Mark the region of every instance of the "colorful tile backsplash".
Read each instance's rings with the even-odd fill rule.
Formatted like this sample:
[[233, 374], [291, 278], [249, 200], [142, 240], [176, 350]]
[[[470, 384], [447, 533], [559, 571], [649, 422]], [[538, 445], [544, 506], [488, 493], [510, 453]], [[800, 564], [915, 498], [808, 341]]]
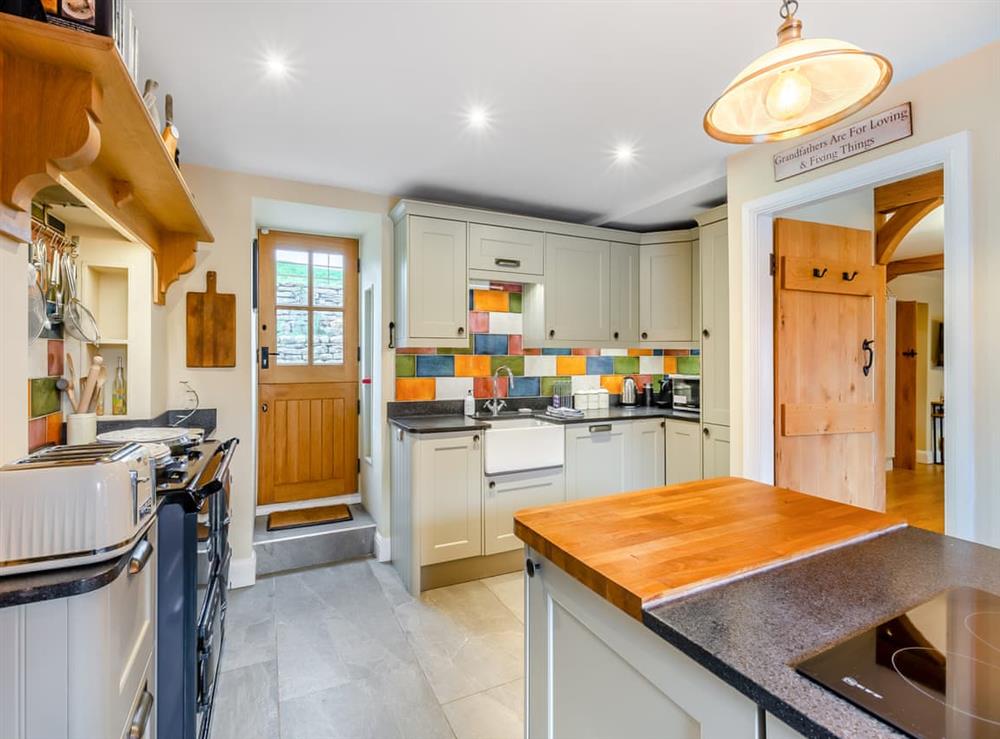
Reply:
[[507, 366], [515, 376], [512, 387], [505, 375], [497, 384], [500, 397], [551, 396], [556, 383], [567, 383], [573, 391], [604, 388], [614, 394], [620, 393], [624, 376], [632, 376], [640, 386], [647, 382], [658, 382], [664, 374], [700, 374], [700, 357], [698, 351], [649, 349], [553, 348], [539, 349], [523, 348], [522, 285], [510, 283], [490, 283], [490, 289], [478, 288], [470, 289], [469, 320], [470, 343], [468, 347], [456, 349], [442, 348], [396, 349], [396, 401], [458, 400], [465, 397], [470, 389], [477, 399], [490, 398], [493, 392], [493, 375], [499, 366]]
[[28, 422], [28, 451], [33, 451], [48, 444], [57, 444], [61, 442], [62, 429], [61, 396], [55, 382], [63, 373], [64, 342], [58, 339], [39, 340], [29, 347], [29, 367], [32, 373], [39, 375], [28, 380], [29, 417]]

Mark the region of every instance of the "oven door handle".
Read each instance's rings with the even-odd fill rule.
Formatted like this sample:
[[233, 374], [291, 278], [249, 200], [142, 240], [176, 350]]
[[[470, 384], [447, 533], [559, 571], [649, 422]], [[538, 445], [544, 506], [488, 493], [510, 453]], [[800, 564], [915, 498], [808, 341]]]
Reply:
[[222, 459], [217, 468], [211, 481], [203, 485], [198, 485], [197, 479], [189, 489], [197, 498], [204, 499], [220, 491], [223, 487], [223, 481], [231, 463], [235, 450], [239, 443], [238, 437], [232, 437], [218, 446], [212, 456], [219, 454], [223, 455]]

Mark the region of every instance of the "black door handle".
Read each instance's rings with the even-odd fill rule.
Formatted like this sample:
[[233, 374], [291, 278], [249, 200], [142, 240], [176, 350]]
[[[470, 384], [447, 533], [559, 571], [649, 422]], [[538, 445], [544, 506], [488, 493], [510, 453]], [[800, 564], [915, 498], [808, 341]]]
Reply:
[[875, 353], [874, 348], [874, 341], [870, 339], [865, 339], [862, 343], [862, 349], [866, 355], [866, 359], [863, 368], [863, 374], [867, 377], [870, 373], [874, 363], [874, 357]]
[[902, 356], [910, 358], [915, 358], [918, 354], [915, 349], [910, 349], [902, 353]]

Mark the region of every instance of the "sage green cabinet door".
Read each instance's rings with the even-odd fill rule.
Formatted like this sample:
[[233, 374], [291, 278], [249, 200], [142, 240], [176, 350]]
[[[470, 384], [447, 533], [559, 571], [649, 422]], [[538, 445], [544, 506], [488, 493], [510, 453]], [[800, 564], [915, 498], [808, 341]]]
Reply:
[[412, 483], [420, 525], [420, 565], [428, 565], [482, 555], [482, 447], [480, 434], [442, 434], [429, 436], [417, 442], [417, 470]]
[[667, 484], [676, 484], [700, 480], [702, 476], [702, 435], [700, 425], [695, 422], [667, 419], [666, 424], [666, 468], [665, 475]]
[[730, 422], [729, 397], [729, 297], [728, 220], [723, 220], [701, 227], [700, 234], [701, 286], [702, 306], [702, 361], [701, 409], [704, 421], [710, 424], [728, 426]]
[[628, 487], [629, 491], [663, 486], [665, 481], [664, 476], [665, 460], [664, 447], [665, 422], [661, 419], [638, 420], [627, 423], [628, 430], [630, 462], [628, 466]]
[[627, 347], [633, 346], [638, 342], [639, 328], [639, 246], [630, 244], [611, 243], [611, 296], [610, 301], [611, 315], [610, 324], [612, 345]]
[[566, 500], [576, 500], [624, 492], [629, 489], [629, 422], [615, 423], [573, 424], [566, 427], [565, 472], [566, 476]]
[[405, 300], [407, 338], [419, 340], [440, 339], [452, 342], [467, 340], [468, 290], [467, 265], [467, 226], [465, 222], [418, 216], [408, 216], [408, 239], [405, 251], [405, 274], [407, 293]]
[[644, 245], [640, 247], [639, 327], [641, 342], [687, 342], [692, 340], [692, 242], [675, 243]]
[[543, 271], [543, 246], [544, 234], [539, 231], [533, 231], [474, 223], [469, 223], [469, 268], [481, 270], [519, 274], [541, 275]]
[[557, 345], [562, 341], [590, 341], [607, 343], [610, 339], [610, 304], [611, 290], [610, 243], [605, 241], [551, 234], [545, 234], [545, 284], [544, 288], [545, 326], [544, 340], [551, 345]]
[[514, 535], [514, 513], [521, 509], [558, 503], [565, 500], [565, 488], [564, 469], [559, 467], [546, 469], [512, 473], [487, 477], [485, 481], [484, 498], [484, 554], [490, 555], [524, 548], [524, 543]]
[[706, 480], [717, 477], [726, 477], [730, 475], [730, 427], [704, 424], [702, 429], [703, 437], [703, 475]]

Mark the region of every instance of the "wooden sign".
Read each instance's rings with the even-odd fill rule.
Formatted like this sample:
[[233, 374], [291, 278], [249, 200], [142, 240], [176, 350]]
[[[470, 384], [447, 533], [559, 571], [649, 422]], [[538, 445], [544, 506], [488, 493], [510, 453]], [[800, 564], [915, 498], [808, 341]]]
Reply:
[[216, 292], [217, 273], [209, 270], [206, 276], [206, 293], [188, 292], [186, 298], [187, 317], [186, 330], [187, 367], [234, 367], [236, 363], [235, 336], [236, 310], [236, 295]]
[[774, 155], [773, 160], [775, 181], [780, 181], [872, 150], [893, 142], [912, 136], [912, 104], [908, 102], [891, 109], [834, 130]]

